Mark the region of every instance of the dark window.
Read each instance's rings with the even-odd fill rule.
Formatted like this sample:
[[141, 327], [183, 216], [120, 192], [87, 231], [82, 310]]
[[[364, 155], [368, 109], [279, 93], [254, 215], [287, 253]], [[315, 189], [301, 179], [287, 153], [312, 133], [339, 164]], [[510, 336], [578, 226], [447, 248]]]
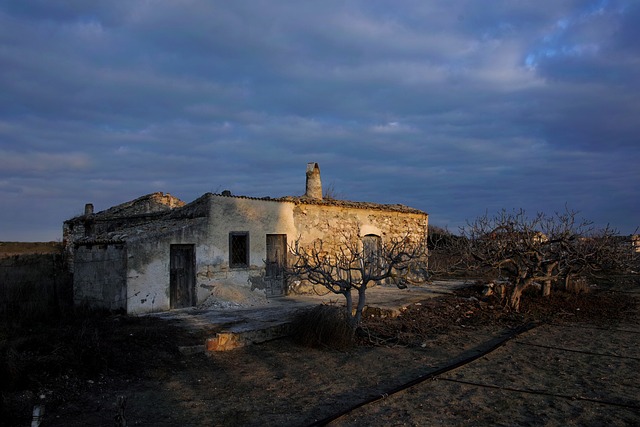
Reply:
[[249, 267], [249, 232], [231, 232], [229, 235], [229, 246], [230, 262], [229, 260], [230, 267]]

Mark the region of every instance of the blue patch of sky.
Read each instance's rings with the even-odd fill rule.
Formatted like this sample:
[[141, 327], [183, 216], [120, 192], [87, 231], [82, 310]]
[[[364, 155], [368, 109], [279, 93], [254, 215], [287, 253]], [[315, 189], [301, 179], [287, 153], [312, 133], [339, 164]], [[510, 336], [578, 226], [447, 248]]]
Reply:
[[608, 5], [609, 7], [609, 0], [601, 0], [593, 4], [586, 9], [585, 15], [590, 16], [594, 15], [598, 15], [604, 13], [607, 8]]
[[540, 61], [546, 58], [552, 58], [562, 56], [578, 56], [597, 53], [599, 49], [598, 43], [571, 44], [563, 44], [563, 38], [569, 33], [573, 27], [582, 21], [592, 19], [596, 16], [604, 14], [610, 8], [613, 13], [622, 14], [626, 7], [626, 3], [618, 3], [612, 6], [610, 0], [600, 0], [591, 4], [584, 9], [575, 12], [571, 15], [563, 17], [557, 20], [553, 30], [542, 38], [540, 42], [525, 55], [524, 62], [525, 66], [530, 69], [534, 69]]

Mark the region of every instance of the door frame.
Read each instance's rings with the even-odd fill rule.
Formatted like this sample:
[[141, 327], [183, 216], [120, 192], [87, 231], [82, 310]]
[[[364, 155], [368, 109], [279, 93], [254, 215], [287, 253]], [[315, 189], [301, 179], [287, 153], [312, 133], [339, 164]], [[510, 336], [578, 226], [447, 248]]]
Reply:
[[[197, 301], [196, 288], [196, 273], [195, 244], [170, 244], [169, 265], [169, 274], [170, 278], [169, 289], [169, 305], [170, 309], [185, 308], [195, 306]], [[184, 269], [187, 276], [187, 292], [189, 296], [189, 302], [181, 302], [178, 297], [179, 295], [178, 288], [179, 284], [176, 275], [178, 272], [178, 267], [174, 266], [174, 255], [177, 250], [186, 251], [187, 255], [186, 264]]]
[[[272, 234], [266, 234], [265, 241], [266, 246], [265, 269], [265, 290], [267, 297], [274, 297], [286, 295], [287, 291], [286, 287], [285, 272], [287, 261], [287, 234], [274, 233]], [[281, 251], [280, 255], [276, 252], [275, 257], [271, 250], [274, 247], [278, 247]], [[277, 241], [277, 245], [270, 244], [270, 239]], [[275, 276], [270, 274], [274, 271], [273, 263], [277, 271]], [[271, 261], [272, 258], [279, 258], [274, 261]]]

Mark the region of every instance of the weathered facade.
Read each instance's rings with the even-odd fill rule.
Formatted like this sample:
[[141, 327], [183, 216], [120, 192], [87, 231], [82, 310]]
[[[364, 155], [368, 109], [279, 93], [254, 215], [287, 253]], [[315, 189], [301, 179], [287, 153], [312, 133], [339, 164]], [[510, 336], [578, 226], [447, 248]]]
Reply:
[[257, 198], [231, 195], [227, 190], [221, 194], [208, 193], [188, 205], [169, 195], [155, 193], [95, 214], [91, 205], [86, 205], [85, 214], [64, 222], [64, 238], [74, 278], [74, 298], [76, 303], [140, 313], [194, 306], [209, 298], [214, 288], [220, 284], [240, 286], [261, 290], [268, 298], [297, 291], [287, 284], [284, 272], [290, 245], [297, 241], [303, 244], [319, 239], [329, 243], [343, 235], [375, 236], [383, 241], [409, 233], [426, 238], [428, 217], [424, 212], [401, 205], [385, 205], [323, 199], [319, 167], [311, 162], [307, 168], [307, 191], [303, 197]]

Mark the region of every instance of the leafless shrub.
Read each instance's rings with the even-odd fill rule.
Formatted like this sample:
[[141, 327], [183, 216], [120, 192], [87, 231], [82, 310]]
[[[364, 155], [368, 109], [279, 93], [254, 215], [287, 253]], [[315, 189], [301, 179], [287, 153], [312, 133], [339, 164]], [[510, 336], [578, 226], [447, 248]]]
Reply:
[[582, 277], [577, 278], [572, 278], [567, 280], [565, 286], [565, 291], [575, 294], [582, 294], [590, 292], [590, 287], [588, 281]]
[[342, 194], [337, 191], [336, 186], [334, 182], [332, 182], [328, 184], [330, 185], [325, 186], [325, 188], [323, 194], [323, 198], [329, 200], [338, 200], [342, 198]]
[[292, 336], [295, 342], [305, 347], [320, 348], [345, 349], [354, 345], [354, 329], [348, 319], [344, 310], [338, 306], [330, 305], [319, 305], [309, 310], [306, 310], [298, 314], [294, 320], [293, 327]]

